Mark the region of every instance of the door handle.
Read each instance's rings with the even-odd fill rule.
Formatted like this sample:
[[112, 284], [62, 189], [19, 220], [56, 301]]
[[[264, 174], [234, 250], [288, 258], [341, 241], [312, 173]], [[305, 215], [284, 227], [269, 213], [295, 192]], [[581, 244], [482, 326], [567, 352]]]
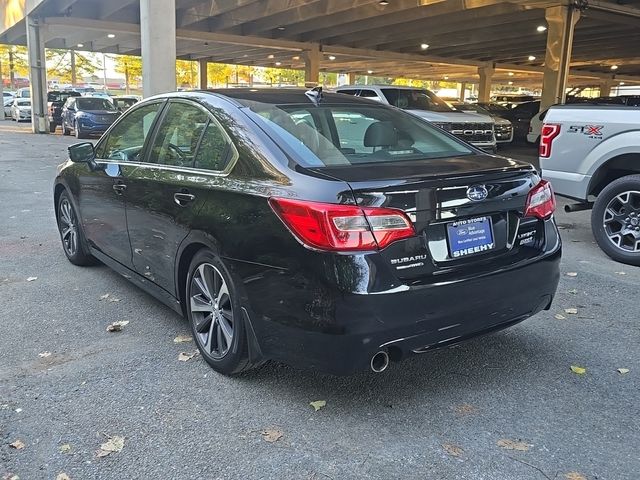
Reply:
[[120, 183], [116, 183], [118, 184], [114, 184], [112, 188], [117, 193], [115, 194], [121, 195], [123, 194], [127, 187], [127, 185]]
[[187, 193], [182, 192], [178, 192], [174, 194], [174, 199], [175, 203], [182, 207], [187, 206], [187, 204], [195, 200], [195, 195]]

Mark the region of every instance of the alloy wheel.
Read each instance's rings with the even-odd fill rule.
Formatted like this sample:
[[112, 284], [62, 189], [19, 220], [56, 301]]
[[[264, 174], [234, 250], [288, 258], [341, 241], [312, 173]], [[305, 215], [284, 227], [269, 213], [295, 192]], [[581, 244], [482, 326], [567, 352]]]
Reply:
[[191, 316], [197, 339], [204, 351], [213, 358], [220, 359], [228, 353], [234, 337], [234, 319], [232, 302], [228, 286], [219, 270], [210, 263], [202, 263], [197, 267], [192, 276], [189, 291], [189, 297]]
[[603, 225], [605, 233], [612, 244], [619, 249], [629, 253], [633, 253], [640, 252], [640, 191], [627, 191], [621, 193], [610, 200], [605, 209], [603, 217]]
[[72, 206], [67, 198], [63, 198], [60, 203], [59, 210], [59, 228], [64, 248], [68, 256], [73, 257], [78, 251], [79, 242], [78, 241], [78, 233], [77, 220]]

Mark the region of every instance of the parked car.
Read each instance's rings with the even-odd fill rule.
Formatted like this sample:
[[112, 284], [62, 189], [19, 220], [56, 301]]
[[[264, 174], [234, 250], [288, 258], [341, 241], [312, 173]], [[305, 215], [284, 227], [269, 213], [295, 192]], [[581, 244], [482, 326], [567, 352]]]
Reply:
[[95, 145], [83, 142], [69, 148], [70, 160], [59, 167], [54, 186], [55, 208], [64, 251], [70, 262], [82, 266], [98, 259], [187, 317], [202, 358], [220, 373], [235, 374], [268, 359], [344, 374], [368, 368], [382, 372], [390, 362], [511, 326], [550, 306], [558, 285], [561, 242], [553, 216], [555, 205], [552, 191], [529, 164], [487, 154], [408, 112], [351, 96], [292, 90], [231, 89], [165, 94], [146, 99], [128, 110]]
[[122, 95], [118, 96], [111, 97], [117, 109], [122, 112], [126, 111], [141, 100], [141, 97], [132, 95]]
[[366, 86], [346, 86], [337, 88], [336, 92], [369, 99], [385, 104], [400, 108], [429, 121], [460, 138], [484, 150], [495, 152], [497, 147], [494, 131], [494, 122], [491, 117], [470, 113], [458, 112], [429, 90], [417, 88], [386, 85], [368, 85]]
[[512, 122], [514, 134], [514, 139], [522, 141], [525, 140], [529, 132], [529, 128], [531, 120], [535, 115], [539, 113], [541, 104], [539, 100], [526, 102], [515, 105], [513, 108], [505, 110], [504, 117]]
[[488, 116], [492, 118], [494, 122], [494, 131], [497, 144], [511, 143], [513, 139], [513, 128], [512, 124], [509, 120], [489, 111], [476, 103], [460, 103], [456, 102], [451, 105], [457, 110], [469, 113], [477, 113], [481, 115]]
[[13, 96], [8, 96], [4, 97], [3, 95], [3, 105], [5, 117], [9, 118], [12, 114], [11, 112], [11, 108], [15, 100]]
[[82, 139], [92, 135], [101, 135], [113, 124], [120, 114], [112, 102], [106, 99], [98, 97], [69, 97], [63, 108], [62, 115], [62, 125], [63, 135], [69, 135], [74, 131], [76, 138]]
[[30, 98], [16, 98], [13, 102], [11, 109], [11, 119], [17, 122], [24, 121], [30, 121], [32, 116], [32, 107]]
[[68, 98], [80, 96], [80, 93], [70, 90], [66, 90], [62, 91], [51, 91], [47, 93], [49, 129], [51, 133], [55, 132], [57, 126], [62, 126], [62, 114], [63, 108]]
[[500, 94], [492, 97], [492, 102], [500, 104], [510, 109], [515, 107], [520, 104], [535, 101], [539, 101], [539, 97], [536, 97], [532, 95], [522, 94]]
[[619, 105], [567, 104], [550, 108], [544, 120], [540, 141], [539, 157], [544, 177], [552, 183], [559, 194], [579, 202], [564, 208], [568, 211], [587, 210], [592, 208], [591, 223], [593, 234], [600, 248], [613, 259], [627, 264], [640, 266], [640, 162], [640, 109]]
[[31, 96], [31, 91], [30, 87], [22, 87], [24, 88], [20, 88], [16, 91], [15, 96], [17, 98], [30, 98]]

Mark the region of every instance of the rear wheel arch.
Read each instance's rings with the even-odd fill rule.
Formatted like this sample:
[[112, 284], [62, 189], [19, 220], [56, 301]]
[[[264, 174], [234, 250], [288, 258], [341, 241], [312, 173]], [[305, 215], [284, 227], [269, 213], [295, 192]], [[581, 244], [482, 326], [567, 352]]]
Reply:
[[625, 176], [632, 175], [640, 173], [640, 152], [628, 153], [616, 156], [608, 160], [596, 170], [591, 179], [588, 189], [588, 195], [592, 195], [597, 196], [607, 185], [616, 180]]
[[199, 251], [210, 247], [210, 246], [200, 241], [191, 242], [181, 249], [178, 259], [176, 271], [176, 290], [184, 316], [186, 317], [186, 307], [185, 288], [190, 264], [192, 260]]

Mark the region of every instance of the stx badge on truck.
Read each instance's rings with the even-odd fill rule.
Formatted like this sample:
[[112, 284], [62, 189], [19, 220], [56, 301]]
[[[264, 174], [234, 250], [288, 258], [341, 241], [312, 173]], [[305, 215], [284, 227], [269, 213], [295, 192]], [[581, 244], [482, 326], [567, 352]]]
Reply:
[[602, 139], [602, 131], [605, 127], [602, 125], [586, 125], [582, 126], [569, 126], [568, 133], [580, 133], [584, 135], [588, 136], [588, 138], [597, 139]]

